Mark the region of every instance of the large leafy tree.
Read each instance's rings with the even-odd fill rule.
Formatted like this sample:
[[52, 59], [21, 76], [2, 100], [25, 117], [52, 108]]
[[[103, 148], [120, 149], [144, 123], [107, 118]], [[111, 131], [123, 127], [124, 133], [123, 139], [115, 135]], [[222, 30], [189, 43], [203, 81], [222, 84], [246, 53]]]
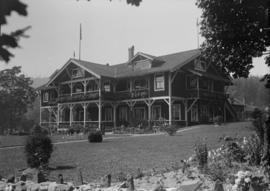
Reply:
[[21, 67], [13, 67], [13, 68], [0, 71], [0, 125], [1, 127], [0, 132], [7, 128], [11, 129], [16, 127], [18, 122], [20, 122], [23, 115], [32, 104], [36, 98], [36, 94], [35, 89], [31, 87], [32, 81], [31, 79], [27, 77], [23, 74], [21, 74]]
[[[269, 1], [267, 0], [197, 0], [197, 6], [202, 9], [201, 33], [205, 40], [202, 46], [203, 58], [207, 60], [207, 62], [218, 65], [224, 72], [232, 74], [234, 78], [243, 77], [248, 77], [250, 69], [253, 67], [252, 58], [262, 56], [266, 51], [270, 44], [270, 36], [267, 27], [269, 27], [269, 17], [268, 15]], [[268, 81], [267, 87], [270, 87], [270, 76], [266, 75], [264, 80]], [[270, 60], [268, 56], [265, 63], [270, 67]]]
[[7, 17], [11, 15], [12, 12], [15, 12], [22, 16], [26, 16], [27, 14], [27, 6], [19, 0], [0, 0], [0, 60], [2, 60], [6, 62], [8, 62], [12, 56], [14, 56], [10, 51], [11, 48], [14, 48], [19, 47], [18, 40], [22, 37], [28, 37], [25, 35], [25, 31], [31, 27], [26, 27], [22, 29], [19, 29], [8, 34], [3, 33], [2, 35], [1, 31], [1, 27], [2, 27], [7, 24]]

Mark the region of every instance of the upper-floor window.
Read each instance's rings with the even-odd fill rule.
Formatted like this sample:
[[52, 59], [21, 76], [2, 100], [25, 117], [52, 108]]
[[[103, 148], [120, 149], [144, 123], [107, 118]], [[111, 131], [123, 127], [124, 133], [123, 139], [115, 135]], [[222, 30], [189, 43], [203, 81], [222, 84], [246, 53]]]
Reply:
[[163, 74], [161, 75], [156, 75], [154, 79], [154, 90], [157, 91], [161, 91], [165, 90], [165, 79]]
[[43, 95], [43, 102], [48, 102], [49, 100], [49, 93], [48, 92], [44, 92]]
[[105, 92], [110, 92], [111, 90], [111, 86], [109, 81], [105, 81], [107, 82], [104, 82], [103, 87]]
[[188, 76], [187, 79], [187, 88], [189, 89], [193, 89], [197, 88], [197, 84], [198, 82], [196, 77], [194, 76]]
[[194, 62], [194, 69], [202, 71], [205, 71], [206, 69], [206, 64], [198, 59], [197, 58]]
[[80, 68], [74, 68], [76, 69], [72, 69], [72, 78], [77, 78], [85, 76], [84, 75], [84, 71]]

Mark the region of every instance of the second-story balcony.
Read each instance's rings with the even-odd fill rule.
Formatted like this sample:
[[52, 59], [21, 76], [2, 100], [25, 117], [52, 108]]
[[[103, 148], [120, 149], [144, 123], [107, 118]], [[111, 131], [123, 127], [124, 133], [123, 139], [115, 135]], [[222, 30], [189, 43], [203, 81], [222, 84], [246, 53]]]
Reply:
[[136, 99], [145, 98], [149, 97], [149, 90], [147, 89], [134, 89], [136, 90], [129, 91], [115, 92], [114, 97], [115, 95], [116, 100], [121, 100], [132, 99]]
[[193, 89], [191, 90], [187, 90], [186, 95], [187, 98], [193, 98], [208, 99], [219, 100], [228, 98], [228, 94], [227, 94], [223, 92], [212, 91], [200, 89]]
[[85, 92], [77, 93], [73, 93], [72, 95], [70, 94], [63, 94], [59, 96], [58, 101], [59, 103], [70, 102], [83, 101], [90, 100], [94, 100], [99, 98], [99, 92], [97, 91], [93, 92], [89, 92], [83, 93]]

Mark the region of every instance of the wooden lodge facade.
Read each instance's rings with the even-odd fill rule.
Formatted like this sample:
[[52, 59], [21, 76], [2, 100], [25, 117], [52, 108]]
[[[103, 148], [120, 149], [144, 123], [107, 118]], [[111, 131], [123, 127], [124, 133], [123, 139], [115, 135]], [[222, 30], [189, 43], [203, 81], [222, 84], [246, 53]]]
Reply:
[[230, 85], [231, 81], [229, 77], [222, 74], [213, 66], [200, 61], [200, 50], [197, 49], [158, 57], [139, 52], [134, 56], [134, 48], [129, 48], [129, 61], [125, 63], [114, 65], [102, 65], [75, 59], [71, 59], [59, 70], [54, 73], [46, 84], [39, 88], [41, 97], [40, 110], [40, 125], [61, 128], [68, 128], [75, 125], [84, 128], [99, 128], [104, 127], [108, 129], [113, 127], [138, 125], [143, 124], [154, 125], [161, 120], [165, 121], [169, 124], [178, 124], [184, 126], [194, 124], [211, 122], [215, 116], [222, 116], [225, 121], [235, 119], [236, 115], [227, 99], [225, 92], [225, 87]]

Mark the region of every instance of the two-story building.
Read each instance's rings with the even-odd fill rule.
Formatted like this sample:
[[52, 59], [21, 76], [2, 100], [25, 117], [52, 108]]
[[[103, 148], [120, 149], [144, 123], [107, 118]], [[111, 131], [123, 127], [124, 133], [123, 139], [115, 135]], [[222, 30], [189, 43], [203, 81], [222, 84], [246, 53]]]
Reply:
[[46, 84], [40, 88], [41, 101], [40, 110], [40, 123], [42, 126], [69, 127], [76, 125], [86, 128], [116, 127], [123, 125], [127, 126], [134, 125], [133, 121], [147, 123], [150, 125], [161, 120], [166, 121], [170, 124], [189, 125], [194, 124], [211, 122], [215, 116], [222, 116], [225, 121], [229, 119], [235, 119], [236, 115], [227, 99], [225, 91], [226, 86], [232, 85], [230, 77], [219, 72], [215, 66], [200, 61], [200, 50], [196, 49], [162, 56], [154, 56], [140, 52], [134, 55], [134, 47], [129, 49], [129, 60], [125, 63], [114, 65], [104, 65], [76, 59], [69, 59], [65, 65], [54, 73]]

